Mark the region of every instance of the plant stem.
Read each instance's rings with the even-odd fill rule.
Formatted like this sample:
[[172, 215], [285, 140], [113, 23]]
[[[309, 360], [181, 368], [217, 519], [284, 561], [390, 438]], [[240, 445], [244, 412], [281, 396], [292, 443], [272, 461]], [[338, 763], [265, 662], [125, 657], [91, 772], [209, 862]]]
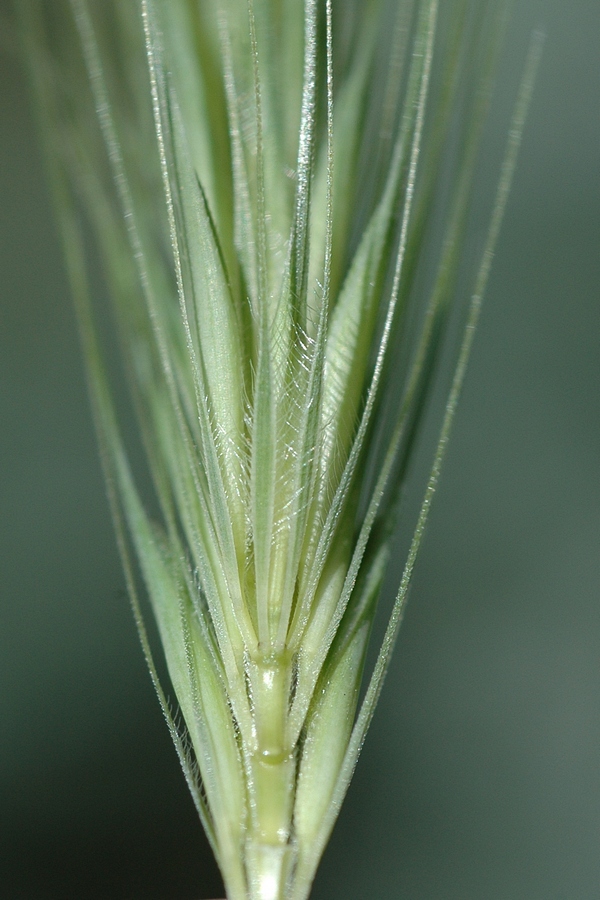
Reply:
[[288, 655], [266, 656], [250, 661], [247, 669], [253, 709], [254, 743], [249, 761], [251, 806], [250, 827], [246, 842], [246, 861], [250, 900], [283, 900], [289, 872], [293, 864], [295, 853], [291, 835], [296, 769], [294, 749], [287, 739], [287, 723], [292, 682], [292, 662]]

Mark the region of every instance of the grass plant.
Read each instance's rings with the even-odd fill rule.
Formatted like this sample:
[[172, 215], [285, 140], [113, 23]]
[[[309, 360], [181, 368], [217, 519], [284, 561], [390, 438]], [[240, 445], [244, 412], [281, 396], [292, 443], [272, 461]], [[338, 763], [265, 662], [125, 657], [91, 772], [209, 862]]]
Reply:
[[[220, 866], [230, 900], [305, 900], [355, 766], [386, 673], [450, 431], [513, 171], [540, 42], [535, 43], [526, 67], [472, 293], [464, 290], [464, 251], [481, 136], [507, 13], [506, 3], [426, 0], [146, 0], [124, 3], [113, 0], [23, 0], [18, 6], [39, 109], [88, 371], [90, 392], [115, 524], [141, 642], [194, 801]], [[449, 346], [454, 360], [440, 433], [416, 526], [381, 649], [361, 696], [367, 646], [419, 435]], [[138, 568], [152, 607], [177, 708], [173, 709], [158, 675], [136, 588]], [[155, 497], [142, 500], [124, 433], [132, 410], [137, 418]], [[115, 333], [132, 399], [124, 413], [116, 399], [108, 361]], [[112, 325], [96, 300], [96, 251], [111, 300]]]

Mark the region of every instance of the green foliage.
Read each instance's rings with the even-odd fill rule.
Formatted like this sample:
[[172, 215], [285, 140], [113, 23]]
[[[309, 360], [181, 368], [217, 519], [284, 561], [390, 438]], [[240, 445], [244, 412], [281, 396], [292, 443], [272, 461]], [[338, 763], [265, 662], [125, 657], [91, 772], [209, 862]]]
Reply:
[[[305, 899], [360, 750], [385, 673], [445, 448], [505, 202], [532, 78], [535, 52], [523, 83], [474, 295], [468, 307], [456, 293], [471, 190], [492, 76], [502, 35], [506, 5], [459, 0], [439, 10], [436, 0], [347, 2], [326, 0], [143, 0], [139, 3], [28, 0], [20, 9], [45, 132], [89, 375], [90, 389], [119, 540], [144, 650], [193, 795], [233, 900]], [[387, 563], [402, 490], [454, 310], [466, 324], [435, 460], [386, 637], [359, 713], [357, 707], [367, 645]], [[151, 519], [134, 482], [107, 373], [97, 314], [93, 307], [83, 219], [90, 223], [98, 246], [161, 518]], [[137, 598], [130, 545], [149, 595], [185, 732], [180, 735], [158, 682]]]

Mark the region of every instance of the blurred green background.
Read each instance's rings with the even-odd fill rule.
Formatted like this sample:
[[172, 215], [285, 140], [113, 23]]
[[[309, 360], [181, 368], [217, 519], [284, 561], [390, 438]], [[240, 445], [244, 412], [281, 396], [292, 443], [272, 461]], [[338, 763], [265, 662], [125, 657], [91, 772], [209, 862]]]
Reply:
[[[392, 669], [345, 807], [315, 885], [314, 900], [363, 898], [423, 900], [598, 900], [600, 895], [600, 6], [598, 0], [518, 2], [505, 71], [520, 67], [528, 29], [539, 22], [548, 33], [542, 65], [469, 375]], [[75, 327], [25, 85], [9, 32], [3, 31], [0, 75], [0, 897], [12, 900], [188, 900], [214, 896], [221, 890], [142, 660], [113, 539], [87, 403]]]

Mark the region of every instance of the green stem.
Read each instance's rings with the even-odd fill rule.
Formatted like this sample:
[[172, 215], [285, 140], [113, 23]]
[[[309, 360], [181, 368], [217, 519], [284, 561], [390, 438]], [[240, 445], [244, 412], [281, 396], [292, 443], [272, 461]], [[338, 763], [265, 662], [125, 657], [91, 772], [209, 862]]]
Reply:
[[294, 862], [295, 854], [291, 833], [295, 787], [296, 763], [293, 747], [288, 746], [287, 728], [292, 680], [292, 663], [289, 656], [266, 656], [256, 660], [251, 660], [247, 669], [253, 709], [254, 741], [249, 763], [249, 771], [251, 811], [250, 826], [246, 842], [246, 864], [248, 879], [248, 895], [251, 900], [284, 900], [289, 874]]

